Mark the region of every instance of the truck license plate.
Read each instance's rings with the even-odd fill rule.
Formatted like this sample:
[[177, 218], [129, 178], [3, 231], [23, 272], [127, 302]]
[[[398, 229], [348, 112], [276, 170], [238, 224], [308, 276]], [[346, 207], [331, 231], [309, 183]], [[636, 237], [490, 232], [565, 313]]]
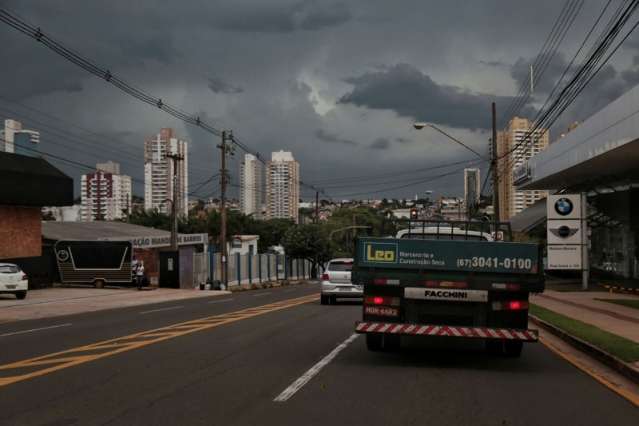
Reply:
[[484, 290], [461, 290], [457, 289], [421, 288], [408, 287], [404, 289], [404, 298], [409, 299], [436, 300], [443, 301], [470, 302], [486, 302], [488, 298], [488, 292]]

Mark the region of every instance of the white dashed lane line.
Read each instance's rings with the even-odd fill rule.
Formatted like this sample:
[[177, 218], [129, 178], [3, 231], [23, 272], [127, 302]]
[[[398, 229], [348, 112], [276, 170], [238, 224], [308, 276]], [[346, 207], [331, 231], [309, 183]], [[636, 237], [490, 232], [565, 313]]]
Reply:
[[6, 337], [10, 336], [23, 334], [35, 332], [39, 331], [52, 329], [56, 328], [67, 327], [73, 325], [70, 323], [64, 323], [66, 324], [61, 324], [50, 326], [19, 331], [4, 333], [5, 334], [0, 334], [0, 337]]
[[140, 312], [140, 315], [142, 315], [159, 312], [171, 310], [174, 310], [183, 308], [183, 306], [179, 305], [181, 306], [175, 306], [163, 308], [156, 309], [152, 310], [144, 311]]
[[209, 304], [213, 304], [229, 302], [234, 300], [234, 298], [226, 298], [228, 299], [215, 300], [207, 302]]
[[353, 334], [334, 349], [322, 359], [308, 370], [273, 400], [275, 402], [284, 402], [289, 399], [324, 368], [327, 365], [342, 351], [360, 335], [357, 334]]

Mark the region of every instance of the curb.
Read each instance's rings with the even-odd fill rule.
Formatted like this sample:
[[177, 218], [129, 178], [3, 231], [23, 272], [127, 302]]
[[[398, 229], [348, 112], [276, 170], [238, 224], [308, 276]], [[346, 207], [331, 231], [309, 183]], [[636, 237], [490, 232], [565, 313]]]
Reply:
[[236, 292], [242, 292], [255, 290], [259, 290], [267, 288], [272, 288], [286, 286], [299, 285], [304, 284], [310, 282], [310, 280], [303, 279], [305, 280], [301, 280], [287, 281], [283, 280], [271, 282], [254, 283], [250, 285], [246, 284], [231, 286], [226, 290], [233, 293]]
[[639, 295], [639, 288], [637, 287], [628, 287], [616, 286], [605, 284], [599, 284], [599, 286], [604, 288], [608, 290], [608, 291], [612, 293], [629, 294], [634, 294]]
[[613, 355], [608, 353], [581, 339], [572, 335], [557, 327], [533, 315], [529, 314], [529, 319], [536, 325], [545, 329], [554, 335], [558, 337], [579, 350], [586, 353], [604, 364], [618, 372], [628, 379], [639, 385], [639, 370], [633, 367], [629, 364]]

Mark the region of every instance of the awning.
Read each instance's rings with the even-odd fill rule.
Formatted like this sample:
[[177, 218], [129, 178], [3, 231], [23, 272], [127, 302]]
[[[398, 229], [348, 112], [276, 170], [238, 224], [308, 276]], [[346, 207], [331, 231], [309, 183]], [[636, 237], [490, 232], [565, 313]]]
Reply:
[[546, 219], [546, 198], [540, 200], [511, 218], [510, 221], [512, 231], [525, 233], [545, 223]]
[[6, 205], [39, 207], [46, 206], [66, 206], [73, 205], [73, 179], [68, 176], [43, 159], [11, 153], [0, 152], [0, 204]]

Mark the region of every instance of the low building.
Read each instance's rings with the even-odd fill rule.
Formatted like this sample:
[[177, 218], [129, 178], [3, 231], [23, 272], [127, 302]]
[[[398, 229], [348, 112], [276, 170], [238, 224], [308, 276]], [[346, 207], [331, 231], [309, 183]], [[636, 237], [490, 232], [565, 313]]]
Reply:
[[133, 246], [133, 256], [135, 260], [143, 260], [145, 267], [145, 271], [152, 285], [164, 287], [185, 288], [192, 288], [207, 280], [208, 274], [208, 234], [178, 234], [178, 258], [170, 257], [170, 232], [122, 222], [97, 221], [93, 222], [42, 222], [42, 244], [47, 247], [52, 247], [57, 241], [66, 240], [91, 241], [131, 241]]
[[11, 153], [0, 152], [0, 260], [20, 264], [30, 277], [30, 283], [32, 287], [39, 285], [41, 275], [52, 268], [42, 257], [41, 210], [43, 206], [73, 206], [73, 180], [43, 159]]
[[[522, 165], [513, 175], [519, 190], [547, 190], [551, 192], [582, 193], [587, 195], [588, 226], [591, 236], [589, 254], [590, 268], [596, 272], [621, 278], [639, 280], [639, 121], [635, 118], [639, 108], [639, 85], [608, 105]], [[546, 232], [545, 225], [546, 209], [544, 203], [527, 215], [513, 218], [513, 222], [524, 232], [542, 225], [544, 236]]]
[[237, 254], [244, 255], [251, 254], [249, 255], [257, 254], [258, 252], [259, 235], [234, 235], [233, 237], [232, 235], [228, 244], [228, 251], [229, 255], [235, 255]]

